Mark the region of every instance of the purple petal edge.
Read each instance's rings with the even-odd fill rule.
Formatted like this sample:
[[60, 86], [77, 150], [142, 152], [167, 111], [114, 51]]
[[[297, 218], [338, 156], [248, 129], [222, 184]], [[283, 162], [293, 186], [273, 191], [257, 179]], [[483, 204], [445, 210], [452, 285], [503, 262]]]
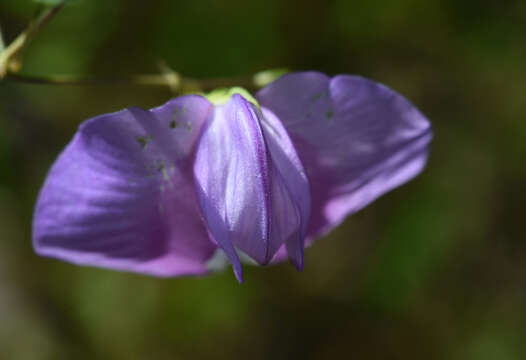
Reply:
[[261, 105], [276, 115], [282, 122], [290, 136], [308, 174], [312, 193], [312, 213], [309, 228], [307, 246], [316, 238], [330, 231], [349, 215], [361, 209], [385, 193], [415, 177], [425, 165], [432, 134], [428, 120], [409, 102], [400, 95], [384, 86], [358, 76], [341, 75], [331, 78], [319, 72], [304, 72], [287, 74], [258, 92], [256, 96]]
[[[201, 219], [193, 190], [190, 159], [196, 136], [212, 105], [205, 98], [185, 95], [149, 112], [134, 107], [115, 113], [102, 115], [84, 122], [71, 142], [60, 155], [52, 167], [37, 200], [33, 225], [33, 245], [38, 254], [58, 258], [75, 264], [96, 266], [157, 276], [202, 275], [207, 273], [206, 263], [217, 248], [209, 239]], [[175, 129], [171, 126], [175, 108], [180, 110], [179, 121], [192, 124], [193, 132], [187, 128]]]

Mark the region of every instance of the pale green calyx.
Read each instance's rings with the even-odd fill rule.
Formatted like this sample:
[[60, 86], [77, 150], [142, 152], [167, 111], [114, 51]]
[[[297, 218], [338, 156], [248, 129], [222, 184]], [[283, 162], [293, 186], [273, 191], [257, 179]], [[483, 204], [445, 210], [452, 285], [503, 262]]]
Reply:
[[212, 104], [217, 105], [222, 105], [228, 102], [231, 97], [235, 94], [239, 94], [243, 96], [246, 100], [250, 102], [259, 108], [260, 106], [256, 99], [245, 89], [240, 87], [234, 87], [230, 88], [222, 88], [216, 89], [209, 93], [204, 95]]

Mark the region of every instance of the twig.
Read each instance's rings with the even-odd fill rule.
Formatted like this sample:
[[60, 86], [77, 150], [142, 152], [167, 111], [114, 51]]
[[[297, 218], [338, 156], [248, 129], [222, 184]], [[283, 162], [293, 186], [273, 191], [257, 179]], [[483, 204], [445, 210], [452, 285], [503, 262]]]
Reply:
[[283, 73], [284, 69], [278, 69], [261, 72], [254, 76], [225, 78], [197, 79], [183, 77], [171, 69], [163, 62], [159, 63], [162, 74], [149, 74], [135, 75], [119, 78], [99, 78], [68, 75], [33, 76], [18, 73], [19, 68], [14, 70], [16, 56], [22, 51], [27, 44], [38, 32], [43, 26], [57, 14], [64, 5], [65, 0], [45, 11], [35, 20], [31, 22], [23, 32], [18, 35], [12, 43], [4, 47], [0, 28], [0, 80], [30, 84], [63, 85], [96, 85], [129, 84], [144, 86], [168, 86], [173, 92], [178, 93], [208, 91], [223, 87], [239, 86], [251, 91], [264, 86]]
[[[152, 74], [136, 75], [119, 78], [98, 78], [78, 76], [62, 75], [58, 75], [42, 77], [11, 73], [8, 72], [4, 80], [21, 83], [32, 84], [59, 85], [81, 86], [88, 85], [114, 85], [131, 84], [141, 86], [165, 86], [169, 87], [175, 92], [182, 93], [192, 91], [207, 91], [222, 87], [240, 86], [250, 90], [256, 90], [257, 88], [251, 77], [214, 78], [208, 79], [198, 79], [183, 77], [174, 72], [170, 77], [165, 74]], [[174, 83], [173, 78], [177, 77], [178, 81]]]
[[47, 22], [51, 20], [63, 6], [65, 2], [62, 2], [47, 10], [39, 17], [34, 21], [30, 23], [26, 29], [15, 38], [16, 39], [0, 52], [0, 79], [6, 75], [9, 69], [9, 64], [12, 59], [16, 57], [19, 53]]

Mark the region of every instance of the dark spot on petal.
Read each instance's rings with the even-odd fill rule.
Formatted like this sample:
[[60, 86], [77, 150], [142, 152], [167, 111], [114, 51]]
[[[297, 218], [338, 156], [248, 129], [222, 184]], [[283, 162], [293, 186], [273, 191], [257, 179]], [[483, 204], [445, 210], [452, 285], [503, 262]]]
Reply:
[[166, 172], [166, 168], [165, 163], [161, 160], [156, 160], [154, 163], [154, 167], [156, 171], [164, 174]]
[[312, 99], [313, 102], [318, 100], [322, 97], [324, 93], [322, 92], [315, 94], [313, 98]]
[[328, 120], [332, 120], [334, 116], [334, 110], [331, 108], [326, 112], [326, 116]]
[[148, 135], [144, 136], [137, 136], [136, 139], [139, 143], [143, 150], [145, 149], [148, 143], [152, 140], [152, 136], [151, 135]]
[[172, 129], [176, 128], [177, 124], [178, 123], [174, 120], [172, 120], [169, 125], [171, 129]]
[[146, 164], [145, 167], [147, 175], [148, 176], [154, 175], [152, 173], [152, 169], [150, 165], [151, 164]]

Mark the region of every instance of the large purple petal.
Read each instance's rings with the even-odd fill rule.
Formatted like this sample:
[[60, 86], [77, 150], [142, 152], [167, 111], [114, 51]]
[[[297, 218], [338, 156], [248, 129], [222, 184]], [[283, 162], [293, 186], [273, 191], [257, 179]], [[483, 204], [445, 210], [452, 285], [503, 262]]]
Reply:
[[170, 276], [186, 274], [202, 274], [206, 272], [206, 262], [212, 255], [216, 247], [209, 239], [201, 219], [194, 191], [192, 172], [193, 146], [204, 120], [213, 107], [205, 98], [185, 95], [149, 112], [134, 108], [93, 118], [82, 124], [78, 132], [54, 164], [39, 195], [34, 216], [33, 239], [35, 249], [39, 254], [58, 258], [78, 264], [99, 266], [160, 276]]
[[286, 75], [261, 90], [256, 96], [262, 107], [273, 113], [282, 121], [294, 144], [308, 175], [312, 196], [312, 211], [308, 234], [309, 241], [335, 227], [348, 215], [362, 208], [383, 194], [407, 181], [420, 172], [426, 163], [428, 146], [432, 136], [429, 122], [413, 105], [400, 95], [384, 86], [360, 77], [343, 75], [332, 78], [318, 72], [305, 72]]

